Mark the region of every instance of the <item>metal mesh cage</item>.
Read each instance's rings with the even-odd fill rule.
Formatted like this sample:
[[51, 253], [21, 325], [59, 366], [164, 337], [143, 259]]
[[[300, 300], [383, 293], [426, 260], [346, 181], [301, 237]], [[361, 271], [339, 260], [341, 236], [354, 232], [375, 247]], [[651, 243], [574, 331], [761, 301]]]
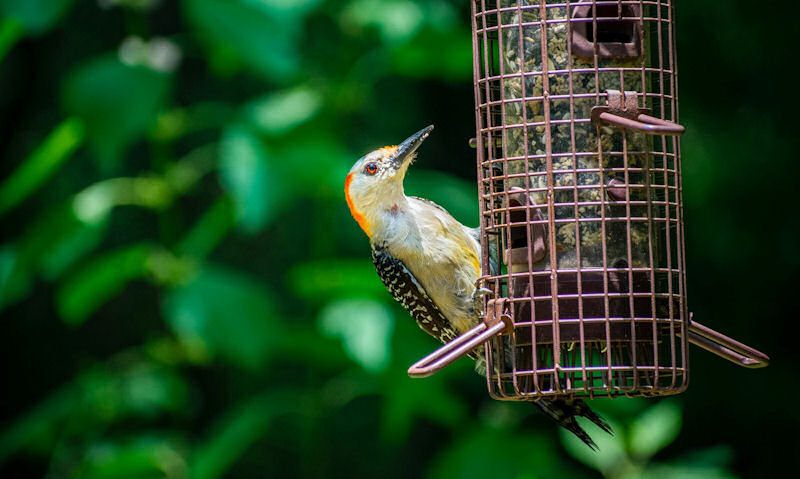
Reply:
[[687, 310], [679, 146], [677, 138], [685, 130], [678, 123], [672, 4], [668, 1], [589, 1], [473, 0], [472, 20], [483, 282], [494, 294], [486, 302], [484, 321], [410, 367], [411, 377], [427, 377], [477, 348], [483, 347], [489, 392], [497, 400], [535, 400], [545, 397], [652, 396], [676, 394], [688, 385], [688, 343], [692, 343], [747, 368], [766, 367], [768, 356], [692, 320]]
[[505, 300], [514, 332], [494, 338], [487, 349], [489, 392], [498, 399], [520, 399], [557, 395], [594, 396], [675, 394], [688, 386], [685, 287], [679, 147], [677, 137], [677, 107], [672, 10], [670, 1], [604, 1], [591, 2], [480, 0], [473, 2], [473, 30], [481, 217], [486, 285]]

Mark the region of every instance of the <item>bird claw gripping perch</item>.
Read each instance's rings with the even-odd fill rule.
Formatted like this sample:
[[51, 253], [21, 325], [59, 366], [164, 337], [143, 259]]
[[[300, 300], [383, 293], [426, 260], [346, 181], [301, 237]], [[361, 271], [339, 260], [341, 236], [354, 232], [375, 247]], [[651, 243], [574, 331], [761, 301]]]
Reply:
[[473, 308], [477, 319], [482, 321], [485, 313], [483, 305], [483, 296], [494, 296], [494, 292], [482, 285], [491, 276], [485, 275], [477, 279], [475, 283], [475, 290], [472, 297], [473, 303]]

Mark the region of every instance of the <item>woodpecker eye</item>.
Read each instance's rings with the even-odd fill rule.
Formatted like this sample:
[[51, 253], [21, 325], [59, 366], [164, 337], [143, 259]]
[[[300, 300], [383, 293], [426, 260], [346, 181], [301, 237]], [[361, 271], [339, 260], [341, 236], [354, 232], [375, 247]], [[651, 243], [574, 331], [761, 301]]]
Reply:
[[376, 163], [372, 162], [367, 164], [365, 168], [365, 172], [370, 175], [374, 175], [377, 171], [377, 167]]

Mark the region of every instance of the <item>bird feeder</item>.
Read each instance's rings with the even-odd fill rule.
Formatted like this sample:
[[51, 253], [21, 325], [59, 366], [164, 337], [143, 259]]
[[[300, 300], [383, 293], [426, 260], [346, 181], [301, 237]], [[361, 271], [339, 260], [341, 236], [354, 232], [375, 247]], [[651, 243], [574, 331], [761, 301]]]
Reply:
[[579, 2], [516, 0], [472, 1], [472, 23], [480, 206], [483, 285], [494, 293], [485, 299], [485, 321], [410, 368], [411, 376], [428, 376], [469, 351], [482, 347], [487, 361], [486, 375], [490, 394], [500, 400], [535, 400], [548, 397], [656, 396], [680, 393], [688, 386], [688, 343], [693, 343], [745, 367], [766, 367], [768, 356], [693, 321], [687, 307], [679, 137], [685, 129], [678, 122], [677, 76], [672, 1], [609, 1]]

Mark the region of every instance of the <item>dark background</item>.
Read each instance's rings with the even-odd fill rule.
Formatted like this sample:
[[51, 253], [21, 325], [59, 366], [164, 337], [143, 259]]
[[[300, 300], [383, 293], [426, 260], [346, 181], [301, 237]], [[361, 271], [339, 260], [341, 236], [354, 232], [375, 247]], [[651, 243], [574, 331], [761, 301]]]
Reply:
[[427, 380], [410, 380], [405, 368], [435, 346], [391, 300], [372, 269], [367, 240], [350, 217], [342, 193], [343, 178], [356, 158], [377, 147], [396, 143], [428, 123], [437, 125], [407, 181], [407, 191], [439, 201], [465, 223], [477, 224], [474, 151], [466, 143], [475, 134], [468, 2], [441, 0], [186, 0], [179, 2], [151, 0], [7, 0], [0, 3], [0, 142], [4, 156], [0, 168], [0, 332], [4, 376], [0, 415], [0, 476], [11, 477], [478, 477], [490, 473], [500, 477], [770, 477], [784, 474], [798, 450], [797, 347], [793, 340], [798, 263], [796, 74], [797, 2], [679, 2], [676, 15], [682, 145], [689, 305], [697, 320], [768, 353], [773, 361], [767, 370], [746, 370], [692, 347], [690, 389], [667, 401], [618, 399], [592, 402], [616, 426], [614, 439], [590, 428], [603, 452], [592, 455], [525, 404], [492, 402], [466, 360]]

